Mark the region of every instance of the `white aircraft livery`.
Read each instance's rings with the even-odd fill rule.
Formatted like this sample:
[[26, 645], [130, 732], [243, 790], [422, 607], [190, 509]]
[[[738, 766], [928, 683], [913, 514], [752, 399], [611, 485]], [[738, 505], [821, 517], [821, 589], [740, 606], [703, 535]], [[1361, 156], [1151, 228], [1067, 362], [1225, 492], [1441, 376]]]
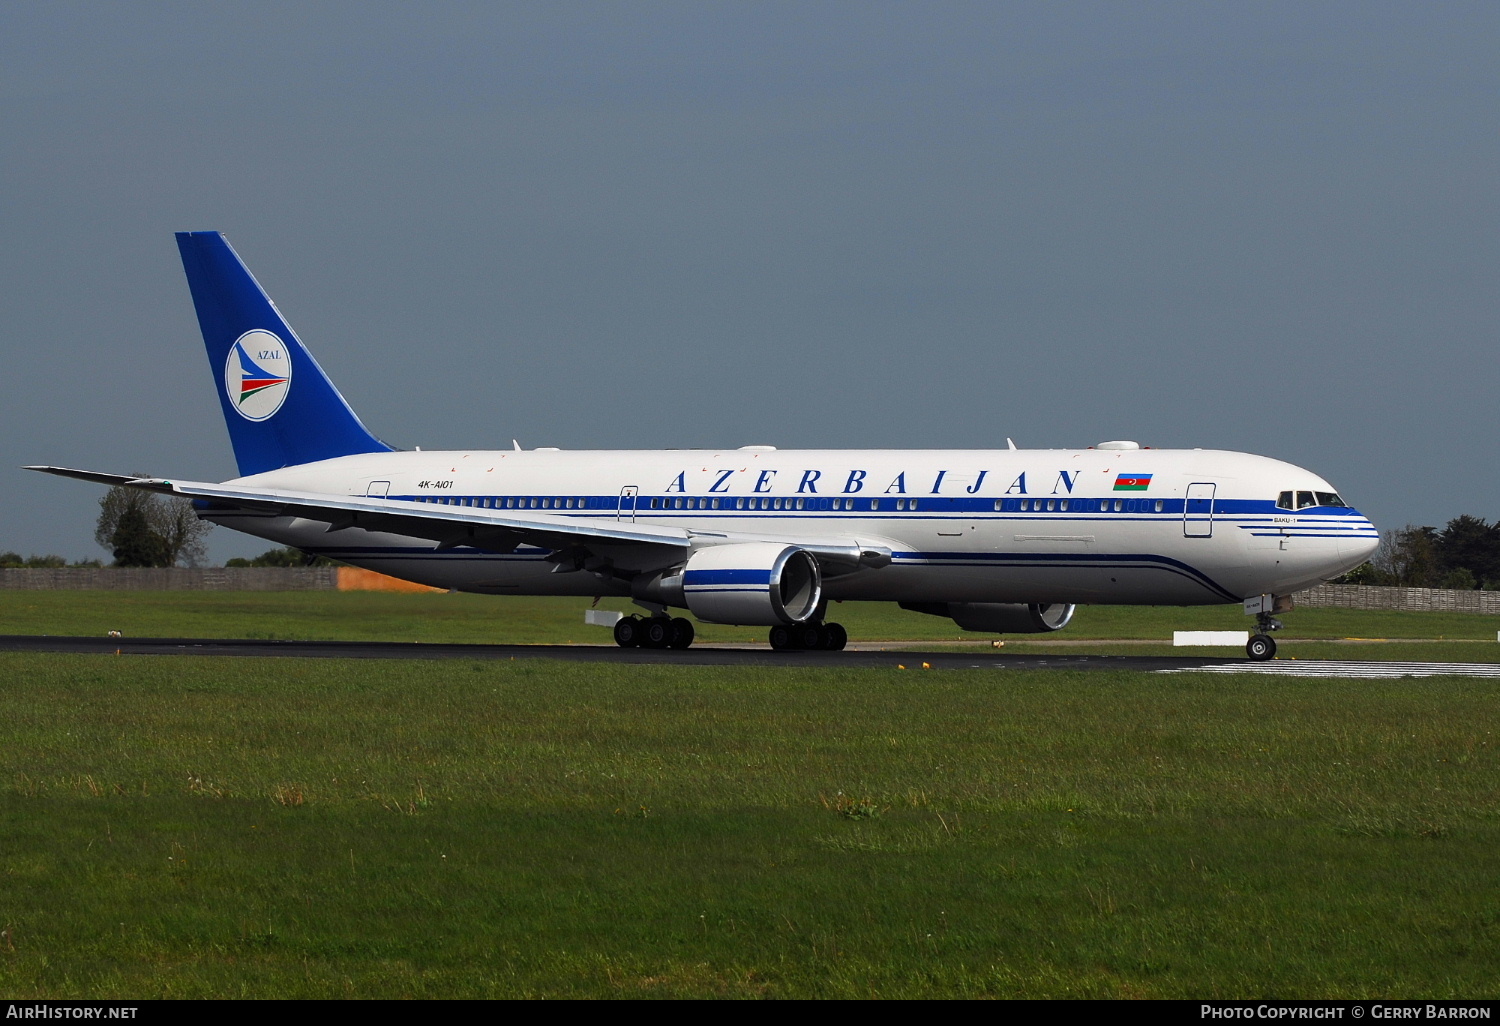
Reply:
[[1152, 449], [1116, 440], [1079, 450], [793, 450], [754, 445], [732, 450], [596, 451], [527, 450], [397, 451], [366, 429], [220, 233], [191, 231], [176, 236], [241, 477], [219, 484], [44, 467], [27, 469], [191, 498], [200, 517], [252, 535], [415, 582], [477, 593], [630, 597], [650, 615], [621, 618], [614, 639], [623, 647], [686, 648], [694, 635], [691, 621], [668, 611], [683, 608], [702, 621], [768, 627], [772, 647], [841, 649], [847, 632], [826, 617], [829, 601], [874, 600], [949, 618], [965, 630], [998, 633], [1047, 632], [1066, 626], [1077, 604], [1244, 604], [1259, 617], [1249, 657], [1271, 658], [1276, 613], [1290, 607], [1288, 596], [1361, 565], [1379, 544], [1376, 529], [1324, 479], [1288, 463], [1238, 452]]

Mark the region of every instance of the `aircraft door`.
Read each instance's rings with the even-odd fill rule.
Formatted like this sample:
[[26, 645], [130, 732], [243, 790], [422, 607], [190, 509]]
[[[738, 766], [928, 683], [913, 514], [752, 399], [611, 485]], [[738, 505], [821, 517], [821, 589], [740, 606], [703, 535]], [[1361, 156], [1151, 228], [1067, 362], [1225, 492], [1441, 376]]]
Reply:
[[382, 498], [387, 497], [389, 493], [390, 483], [388, 480], [378, 480], [369, 482], [365, 495], [368, 497], [378, 497]]
[[638, 490], [638, 486], [626, 486], [621, 489], [618, 503], [617, 520], [635, 521], [635, 516]]
[[1213, 530], [1213, 510], [1216, 487], [1215, 483], [1190, 483], [1187, 490], [1184, 512], [1183, 530], [1186, 537], [1211, 537]]

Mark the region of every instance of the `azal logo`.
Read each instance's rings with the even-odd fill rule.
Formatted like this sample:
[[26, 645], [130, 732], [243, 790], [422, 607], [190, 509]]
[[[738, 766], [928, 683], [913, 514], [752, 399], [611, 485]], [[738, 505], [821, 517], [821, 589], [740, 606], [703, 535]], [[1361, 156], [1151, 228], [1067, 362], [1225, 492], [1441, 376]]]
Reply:
[[263, 330], [254, 330], [244, 334], [231, 346], [225, 368], [224, 384], [230, 403], [240, 415], [251, 421], [263, 421], [275, 414], [281, 407], [289, 391], [292, 370], [287, 346], [273, 333]]

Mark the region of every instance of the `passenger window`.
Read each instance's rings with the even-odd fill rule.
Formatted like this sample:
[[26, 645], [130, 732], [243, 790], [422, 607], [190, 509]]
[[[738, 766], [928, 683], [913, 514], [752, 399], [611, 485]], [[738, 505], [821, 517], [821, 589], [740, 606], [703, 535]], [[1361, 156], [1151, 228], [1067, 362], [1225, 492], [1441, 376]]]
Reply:
[[744, 509], [745, 500], [741, 497], [736, 499], [735, 504], [735, 509]]
[[908, 509], [913, 510], [917, 509], [918, 501], [914, 499], [908, 501]]
[[1311, 491], [1297, 491], [1297, 509], [1307, 508], [1315, 505], [1315, 500]]
[[870, 499], [870, 509], [873, 511], [878, 510], [879, 506], [879, 499]]
[[801, 510], [805, 508], [805, 500], [799, 497], [796, 501], [796, 509]]
[[1164, 508], [1164, 500], [1156, 500], [1154, 506], [1154, 510], [1158, 513], [1163, 512]]
[[1069, 500], [1063, 499], [1060, 503], [1060, 510], [1064, 511], [1068, 510], [1069, 506]]
[[1047, 507], [1046, 507], [1048, 511], [1055, 511], [1056, 507], [1056, 500], [1049, 499], [1047, 502]]
[[1030, 500], [1022, 499], [1020, 502], [1020, 511], [1030, 511]]

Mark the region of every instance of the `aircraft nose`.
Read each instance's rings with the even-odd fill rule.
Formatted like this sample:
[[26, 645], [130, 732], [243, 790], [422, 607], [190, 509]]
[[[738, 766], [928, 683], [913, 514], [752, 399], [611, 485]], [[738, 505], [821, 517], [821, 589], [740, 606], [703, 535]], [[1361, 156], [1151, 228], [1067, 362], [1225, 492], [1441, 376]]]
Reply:
[[1361, 565], [1372, 557], [1379, 547], [1380, 539], [1375, 527], [1368, 519], [1361, 516], [1357, 522], [1357, 526], [1348, 536], [1340, 538], [1338, 545], [1339, 554], [1342, 560], [1349, 563], [1351, 567]]

